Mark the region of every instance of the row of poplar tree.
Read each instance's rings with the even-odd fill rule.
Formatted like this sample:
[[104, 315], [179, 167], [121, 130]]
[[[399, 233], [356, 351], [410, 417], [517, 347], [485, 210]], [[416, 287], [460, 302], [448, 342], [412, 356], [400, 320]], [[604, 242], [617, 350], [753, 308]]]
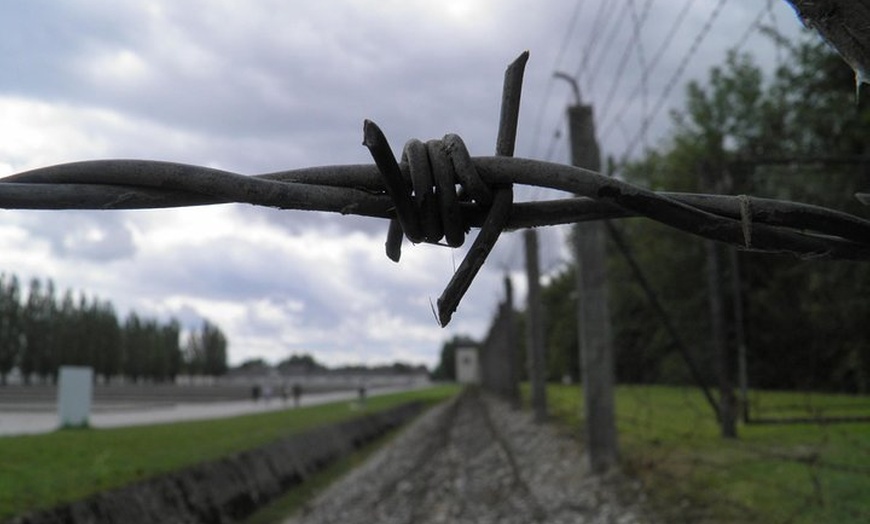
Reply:
[[36, 381], [44, 383], [56, 381], [59, 367], [66, 365], [92, 366], [96, 376], [106, 383], [117, 377], [134, 382], [173, 382], [179, 374], [220, 375], [227, 371], [227, 339], [217, 326], [205, 320], [200, 330], [190, 331], [183, 347], [180, 342], [182, 331], [180, 323], [175, 318], [166, 323], [131, 312], [122, 322], [110, 302], [86, 297], [83, 293], [77, 297], [68, 289], [59, 300], [52, 280], [43, 282], [35, 278], [30, 281], [26, 299], [17, 276], [0, 273], [0, 384], [6, 384], [8, 375], [17, 367], [26, 385]]

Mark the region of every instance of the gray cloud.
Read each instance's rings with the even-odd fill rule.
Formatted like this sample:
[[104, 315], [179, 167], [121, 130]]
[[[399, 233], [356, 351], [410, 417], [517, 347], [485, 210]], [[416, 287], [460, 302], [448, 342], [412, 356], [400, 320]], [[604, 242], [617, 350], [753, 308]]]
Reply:
[[101, 263], [132, 258], [137, 252], [130, 229], [120, 214], [111, 214], [95, 211], [81, 211], [77, 212], [53, 213], [39, 212], [21, 216], [25, 226], [33, 237], [47, 240], [54, 255], [60, 258], [86, 260], [96, 263]]
[[[524, 87], [517, 155], [543, 157], [571, 99], [568, 90], [550, 79], [554, 69], [577, 70], [592, 34], [594, 4], [587, 5], [571, 38], [561, 43], [575, 5], [574, 0], [460, 3], [442, 2], [207, 2], [116, 2], [81, 0], [60, 3], [38, 0], [5, 4], [0, 12], [0, 97], [41, 103], [27, 111], [50, 113], [61, 130], [34, 131], [33, 148], [5, 154], [0, 166], [31, 166], [44, 158], [31, 151], [51, 149], [50, 161], [81, 160], [85, 157], [139, 157], [215, 166], [247, 174], [308, 166], [371, 162], [360, 142], [363, 118], [380, 123], [397, 154], [408, 138], [437, 138], [450, 131], [461, 134], [474, 155], [490, 155], [494, 149], [504, 67], [524, 49], [532, 51]], [[460, 332], [482, 337], [501, 294], [503, 273], [514, 274], [521, 299], [522, 243], [516, 233], [504, 236], [469, 291], [449, 330], [437, 329], [430, 308], [465, 252], [406, 245], [404, 261], [396, 266], [382, 254], [387, 221], [335, 215], [233, 206], [224, 214], [226, 234], [178, 223], [189, 239], [159, 247], [149, 235], [156, 215], [80, 213], [58, 215], [36, 213], [20, 220], [32, 242], [47, 241], [55, 260], [44, 269], [98, 287], [103, 298], [181, 318], [187, 326], [204, 316], [222, 315], [235, 345], [231, 355], [235, 362], [258, 353], [277, 359], [291, 349], [316, 349], [332, 359], [413, 357], [431, 363], [437, 358], [439, 339]], [[631, 37], [630, 20], [591, 62], [602, 64], [595, 77], [581, 74], [584, 101], [595, 103], [603, 129], [622, 106], [627, 108], [621, 122], [602, 144], [606, 153], [619, 154], [649, 111], [709, 13], [710, 6], [698, 6], [647, 83], [646, 97], [630, 95], [640, 80], [640, 59], [633, 55], [623, 78], [617, 82], [615, 68]], [[758, 9], [729, 3], [682, 79], [702, 77], [751, 22]], [[647, 61], [661, 42], [682, 3], [655, 3], [642, 35]], [[546, 230], [542, 268], [557, 268], [565, 256], [557, 230]], [[668, 129], [665, 110], [652, 124], [648, 140], [653, 144]], [[331, 249], [307, 258], [318, 237]], [[669, 108], [681, 99], [682, 89], [677, 87], [664, 105]], [[775, 5], [781, 24], [795, 24]], [[747, 45], [757, 51], [761, 40], [754, 36]], [[518, 194], [541, 198], [542, 192], [529, 190]], [[23, 273], [32, 268], [21, 266], [6, 269]]]

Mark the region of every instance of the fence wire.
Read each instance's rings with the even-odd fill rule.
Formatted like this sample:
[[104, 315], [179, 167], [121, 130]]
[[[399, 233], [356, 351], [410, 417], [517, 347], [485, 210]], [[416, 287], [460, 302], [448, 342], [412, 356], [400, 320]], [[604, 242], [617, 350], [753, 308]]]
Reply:
[[[0, 209], [141, 209], [240, 203], [284, 209], [322, 211], [390, 219], [386, 255], [398, 262], [403, 235], [411, 241], [461, 246], [470, 228], [481, 230], [465, 260], [438, 300], [438, 315], [442, 325], [447, 324], [471, 282], [503, 230], [637, 216], [643, 216], [691, 234], [733, 245], [743, 250], [770, 253], [788, 253], [803, 258], [870, 260], [870, 221], [840, 211], [801, 203], [752, 197], [653, 191], [581, 168], [512, 156], [526, 51], [506, 70], [496, 155], [492, 157], [471, 157], [461, 138], [451, 133], [440, 140], [409, 140], [398, 163], [383, 132], [371, 120], [364, 123], [364, 143], [371, 153], [376, 165], [319, 166], [250, 176], [201, 166], [149, 160], [100, 160], [69, 163], [36, 169], [0, 179]], [[514, 183], [571, 192], [574, 197], [538, 202], [513, 202]]]
[[[199, 166], [148, 160], [102, 160], [68, 163], [36, 169], [0, 179], [0, 207], [7, 209], [137, 209], [194, 206], [235, 202], [284, 209], [323, 211], [401, 220], [401, 231], [413, 242], [440, 243], [444, 238], [449, 246], [461, 246], [469, 229], [482, 227], [492, 214], [494, 190], [520, 184], [560, 190], [581, 196], [537, 202], [502, 202], [501, 228], [512, 229], [639, 216], [655, 220], [690, 234], [733, 245], [742, 250], [770, 253], [787, 253], [806, 259], [870, 260], [870, 220], [831, 209], [800, 203], [747, 196], [656, 192], [579, 168], [535, 160], [504, 157], [470, 157], [456, 135], [448, 135], [443, 141], [410, 141], [397, 168], [402, 184], [390, 195], [384, 171], [376, 165], [321, 166], [251, 176]], [[365, 122], [368, 134], [377, 128], [372, 122]], [[390, 152], [385, 139], [377, 147]]]
[[[650, 496], [651, 511], [665, 522], [758, 522], [787, 524], [829, 522], [867, 522], [870, 517], [870, 500], [866, 496], [870, 480], [870, 450], [867, 424], [827, 425], [822, 421], [794, 426], [740, 426], [740, 439], [721, 439], [719, 428], [699, 390], [695, 388], [668, 386], [622, 385], [616, 390], [617, 417], [623, 468]], [[582, 389], [578, 386], [551, 385], [548, 391], [552, 414], [573, 429], [581, 425]], [[826, 408], [844, 402], [866, 406], [866, 399], [834, 394], [819, 395], [801, 409]], [[798, 393], [755, 391], [755, 395], [770, 403], [789, 403], [801, 399]]]

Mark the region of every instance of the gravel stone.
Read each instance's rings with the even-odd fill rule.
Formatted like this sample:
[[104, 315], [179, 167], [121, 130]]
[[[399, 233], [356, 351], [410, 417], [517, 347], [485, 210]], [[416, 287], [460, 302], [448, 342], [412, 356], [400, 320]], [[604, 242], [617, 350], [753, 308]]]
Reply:
[[360, 467], [329, 488], [286, 523], [346, 523], [350, 522], [409, 523], [497, 523], [502, 524], [551, 523], [637, 524], [655, 522], [643, 505], [643, 495], [618, 473], [602, 477], [590, 474], [577, 441], [550, 425], [535, 424], [530, 413], [512, 409], [508, 404], [475, 390], [468, 390], [452, 401], [433, 408]]

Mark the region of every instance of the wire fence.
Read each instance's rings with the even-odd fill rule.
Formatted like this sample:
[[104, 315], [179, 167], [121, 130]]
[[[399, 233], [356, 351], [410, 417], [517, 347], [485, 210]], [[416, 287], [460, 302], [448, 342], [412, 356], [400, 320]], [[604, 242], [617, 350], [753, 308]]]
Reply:
[[[835, 425], [808, 423], [798, 425], [740, 426], [740, 439], [722, 439], [715, 418], [711, 416], [705, 400], [698, 389], [688, 387], [623, 385], [617, 389], [616, 414], [624, 470], [651, 494], [651, 510], [665, 522], [773, 522], [777, 523], [866, 522], [870, 515], [870, 447], [867, 440], [870, 428], [867, 424]], [[582, 389], [576, 386], [550, 386], [549, 399], [552, 414], [574, 428], [581, 426]], [[815, 395], [802, 397], [800, 393], [777, 393], [753, 391], [754, 400], [769, 403], [808, 402], [799, 409], [834, 405], [851, 399], [845, 395]], [[859, 404], [867, 399], [850, 398]]]
[[[507, 70], [497, 157], [471, 157], [460, 137], [448, 133], [442, 140], [408, 141], [398, 163], [383, 132], [371, 120], [364, 123], [364, 142], [375, 160], [375, 165], [320, 166], [250, 176], [201, 166], [146, 160], [103, 160], [76, 162], [40, 168], [0, 179], [0, 209], [136, 209], [193, 206], [234, 202], [285, 209], [322, 211], [392, 219], [387, 245], [387, 256], [398, 262], [403, 234], [411, 241], [461, 246], [470, 228], [481, 228], [473, 247], [438, 301], [438, 317], [445, 326], [502, 230], [636, 216], [644, 216], [690, 234], [736, 246], [743, 250], [771, 253], [789, 253], [802, 258], [870, 260], [870, 220], [819, 206], [749, 196], [656, 192], [577, 167], [512, 157], [525, 53]], [[538, 202], [513, 202], [514, 183], [571, 192], [576, 197]]]
[[[284, 209], [322, 211], [390, 219], [386, 254], [394, 261], [400, 260], [402, 239], [458, 247], [472, 228], [481, 229], [473, 246], [438, 301], [438, 316], [445, 326], [503, 230], [641, 216], [690, 234], [756, 252], [787, 253], [806, 259], [870, 260], [870, 220], [824, 207], [745, 195], [696, 194], [653, 191], [577, 167], [512, 157], [524, 54], [507, 69], [496, 157], [471, 157], [460, 137], [450, 134], [437, 141], [410, 140], [397, 161], [383, 132], [371, 121], [364, 122], [364, 143], [374, 157], [375, 164], [313, 167], [250, 176], [206, 167], [149, 160], [107, 160], [76, 162], [37, 169], [0, 179], [0, 209], [141, 209], [240, 203]], [[683, 474], [692, 474], [712, 486], [725, 481], [743, 483], [749, 495], [733, 500], [738, 515], [754, 501], [755, 476], [745, 475], [746, 469], [769, 466], [786, 468], [795, 480], [771, 488], [781, 496], [799, 501], [797, 507], [780, 516], [783, 523], [793, 520], [806, 508], [824, 507], [840, 476], [858, 475], [862, 480], [849, 486], [870, 487], [870, 462], [865, 439], [826, 425], [808, 425], [804, 440], [797, 441], [768, 427], [752, 429], [740, 443], [709, 440], [719, 432], [699, 392], [687, 390], [660, 400], [640, 388], [626, 390], [619, 422], [623, 434], [659, 448], [634, 465], [639, 473], [664, 483]], [[512, 187], [517, 184], [560, 190], [577, 196], [540, 202], [514, 202]], [[840, 455], [838, 443], [845, 442], [865, 452], [859, 462]], [[856, 502], [842, 511], [866, 516], [870, 512], [866, 502]], [[683, 421], [674, 420], [674, 413], [682, 413]], [[866, 203], [866, 194], [856, 196]]]

